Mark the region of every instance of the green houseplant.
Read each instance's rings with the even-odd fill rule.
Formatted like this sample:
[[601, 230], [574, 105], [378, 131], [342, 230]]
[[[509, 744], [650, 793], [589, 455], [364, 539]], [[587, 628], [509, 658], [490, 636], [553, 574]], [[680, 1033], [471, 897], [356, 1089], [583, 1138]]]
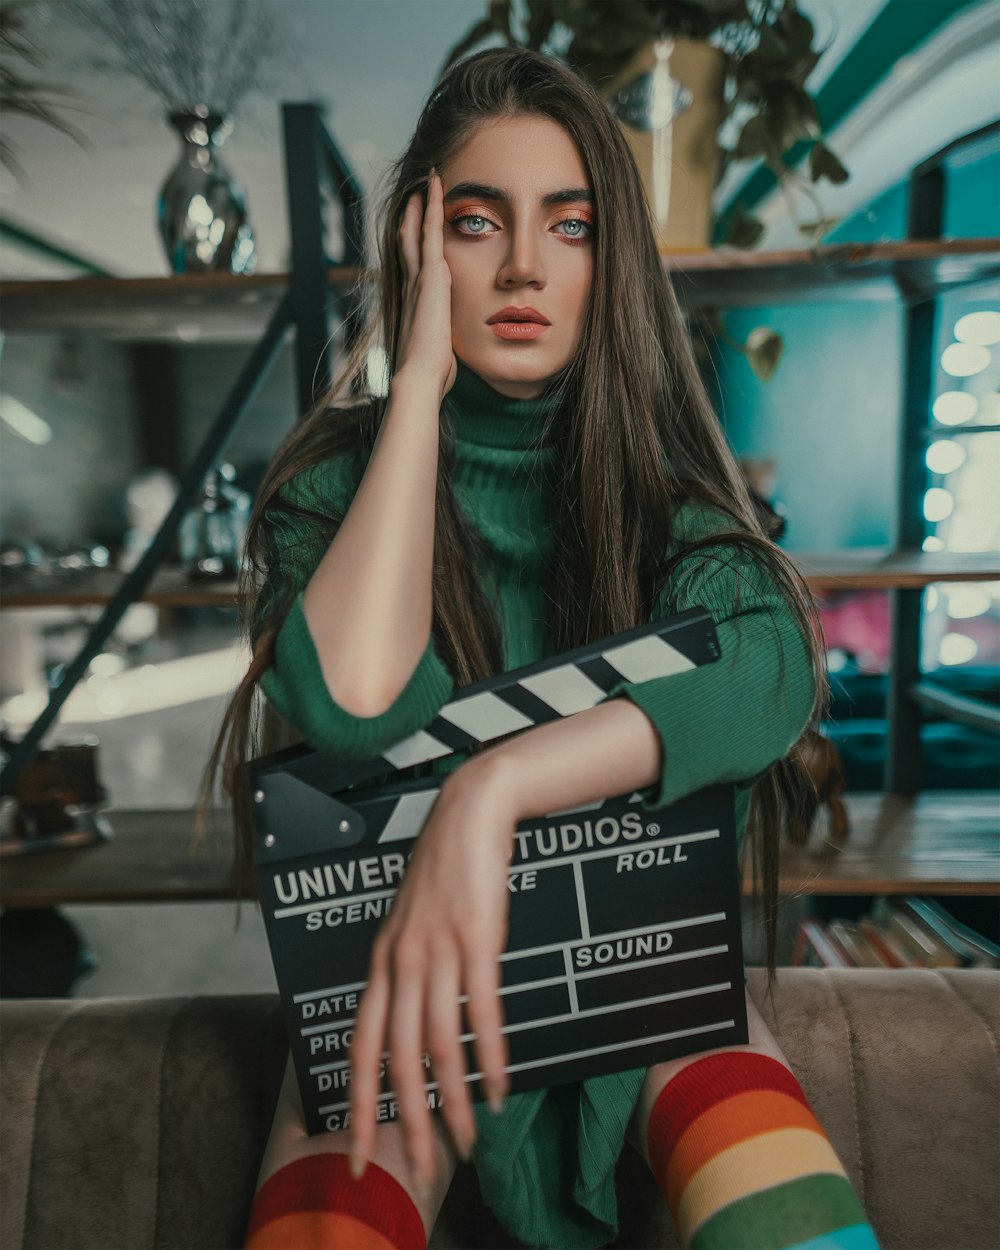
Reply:
[[[795, 220], [801, 233], [815, 243], [836, 223], [824, 217], [810, 186], [822, 178], [840, 184], [850, 175], [824, 140], [815, 102], [804, 85], [823, 52], [813, 47], [814, 26], [795, 0], [489, 0], [487, 17], [475, 24], [449, 52], [444, 68], [490, 37], [559, 55], [582, 71], [606, 97], [614, 92], [635, 56], [659, 41], [680, 40], [712, 45], [722, 57], [724, 88], [717, 128], [739, 131], [728, 146], [718, 141], [713, 183], [716, 187], [734, 160], [760, 159], [771, 169], [787, 196], [790, 189], [800, 190], [811, 199], [818, 213], [814, 221]], [[727, 218], [722, 243], [751, 248], [763, 235], [764, 226], [740, 207]], [[785, 157], [799, 141], [809, 142], [808, 179], [786, 163]]]

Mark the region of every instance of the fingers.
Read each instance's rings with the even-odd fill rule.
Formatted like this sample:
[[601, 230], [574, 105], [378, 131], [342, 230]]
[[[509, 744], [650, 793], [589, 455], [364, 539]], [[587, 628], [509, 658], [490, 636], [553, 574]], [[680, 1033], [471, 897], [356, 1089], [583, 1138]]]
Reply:
[[432, 1070], [440, 1090], [443, 1117], [452, 1137], [457, 1152], [463, 1160], [468, 1161], [476, 1136], [471, 1100], [468, 1089], [464, 1050], [460, 1038], [462, 1023], [459, 1003], [460, 987], [460, 966], [457, 959], [442, 956], [434, 961], [434, 975], [429, 981], [427, 999], [427, 1025], [428, 1047]]
[[397, 948], [393, 998], [389, 1013], [390, 1069], [393, 1088], [403, 1124], [407, 1152], [414, 1180], [418, 1186], [430, 1186], [434, 1176], [434, 1139], [424, 1086], [426, 1081], [422, 1050], [423, 1000], [424, 984], [418, 969]]
[[382, 1069], [382, 1054], [390, 989], [384, 958], [377, 948], [373, 953], [368, 986], [362, 996], [355, 1022], [354, 1038], [350, 1048], [351, 1083], [350, 1106], [351, 1148], [351, 1169], [355, 1177], [360, 1176], [366, 1163], [372, 1156]]
[[468, 996], [466, 1012], [470, 1028], [475, 1036], [475, 1051], [480, 1070], [483, 1074], [483, 1088], [488, 1102], [494, 1112], [498, 1112], [508, 1091], [509, 1082], [506, 1070], [507, 1062], [507, 1047], [503, 1027], [503, 1014], [499, 991], [499, 971], [497, 959], [483, 946], [476, 944], [467, 950], [466, 977]]
[[[368, 986], [359, 1005], [351, 1051], [351, 1098], [352, 1171], [358, 1176], [373, 1152], [382, 1070], [382, 1056], [388, 1049], [391, 1084], [405, 1133], [406, 1147], [415, 1183], [428, 1186], [434, 1178], [434, 1137], [425, 1089], [428, 1078], [422, 1050], [426, 1040], [432, 1075], [439, 1088], [442, 1114], [459, 1155], [467, 1160], [477, 1137], [461, 1036], [461, 961], [457, 954], [437, 953], [433, 958], [407, 959], [398, 945], [390, 955], [375, 949]], [[466, 959], [470, 972], [467, 1014], [476, 1038], [477, 1057], [486, 1076], [484, 1084], [494, 1109], [506, 1091], [506, 1047], [500, 1030], [503, 1022], [497, 994], [496, 963], [488, 958], [478, 961]]]
[[406, 272], [407, 280], [415, 281], [423, 265], [443, 257], [443, 233], [444, 225], [443, 202], [443, 185], [440, 176], [432, 172], [428, 180], [426, 191], [426, 208], [424, 204], [424, 194], [419, 190], [415, 191], [408, 197], [398, 235]]
[[451, 275], [444, 253], [444, 197], [442, 179], [432, 172], [426, 187], [426, 201], [421, 190], [414, 191], [407, 200], [397, 235], [397, 244], [405, 277], [396, 347], [395, 370], [414, 369], [434, 379], [438, 384], [443, 398], [455, 380], [457, 366], [452, 343], [451, 310]]
[[420, 269], [420, 235], [419, 230], [422, 217], [421, 192], [415, 191], [408, 198], [399, 230], [399, 242], [403, 257], [407, 280], [415, 281]]
[[423, 219], [423, 255], [425, 263], [443, 258], [443, 184], [440, 175], [432, 173], [428, 186], [427, 205]]
[[[475, 1139], [475, 1119], [469, 1089], [461, 1005], [464, 1001], [484, 1091], [495, 1109], [509, 1089], [507, 1049], [499, 991], [500, 958], [507, 936], [506, 837], [472, 842], [464, 836], [467, 820], [475, 825], [484, 801], [478, 791], [454, 786], [441, 791], [413, 853], [391, 914], [382, 925], [372, 950], [368, 986], [358, 1010], [352, 1047], [351, 1129], [353, 1150], [368, 1157], [372, 1153], [377, 1115], [400, 1119], [414, 1184], [426, 1188], [433, 1180], [439, 1142], [427, 1100], [428, 1064], [439, 1096], [442, 1117], [460, 1155], [467, 1158]], [[388, 1052], [393, 1108], [379, 1104], [382, 1058]]]

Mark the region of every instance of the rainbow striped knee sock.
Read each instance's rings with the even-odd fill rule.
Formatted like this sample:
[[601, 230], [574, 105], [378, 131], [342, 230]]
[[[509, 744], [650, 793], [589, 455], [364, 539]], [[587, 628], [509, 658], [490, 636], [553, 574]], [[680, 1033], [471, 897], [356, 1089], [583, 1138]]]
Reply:
[[336, 1153], [322, 1153], [298, 1159], [278, 1170], [261, 1187], [254, 1198], [244, 1250], [426, 1250], [426, 1235], [420, 1215], [403, 1186], [387, 1172], [370, 1162], [360, 1180], [350, 1177], [347, 1155]]
[[694, 1250], [878, 1250], [878, 1244], [857, 1197], [829, 1141], [808, 1106], [803, 1091], [789, 1070], [773, 1058], [752, 1053], [729, 1052], [705, 1057], [685, 1067], [662, 1090], [651, 1113], [647, 1133], [648, 1152], [654, 1176], [664, 1192], [684, 1244]]

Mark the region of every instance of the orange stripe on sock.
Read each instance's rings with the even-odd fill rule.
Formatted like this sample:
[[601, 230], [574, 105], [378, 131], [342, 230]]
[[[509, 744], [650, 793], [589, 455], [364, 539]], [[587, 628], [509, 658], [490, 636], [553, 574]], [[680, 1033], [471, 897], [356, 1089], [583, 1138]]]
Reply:
[[799, 1100], [779, 1091], [769, 1090], [755, 1090], [734, 1095], [711, 1106], [694, 1121], [681, 1137], [670, 1156], [666, 1177], [666, 1192], [670, 1209], [675, 1211], [682, 1190], [694, 1174], [718, 1153], [762, 1132], [791, 1128], [811, 1129], [822, 1133], [814, 1114]]
[[364, 1222], [342, 1213], [317, 1211], [303, 1211], [280, 1216], [257, 1230], [246, 1243], [245, 1250], [333, 1250], [338, 1247], [347, 1250], [395, 1250], [392, 1244]]
[[724, 1207], [770, 1188], [806, 1177], [821, 1174], [846, 1175], [830, 1142], [820, 1130], [789, 1128], [760, 1134], [720, 1152], [699, 1169], [684, 1188], [677, 1211], [677, 1223], [686, 1245], [698, 1227]]

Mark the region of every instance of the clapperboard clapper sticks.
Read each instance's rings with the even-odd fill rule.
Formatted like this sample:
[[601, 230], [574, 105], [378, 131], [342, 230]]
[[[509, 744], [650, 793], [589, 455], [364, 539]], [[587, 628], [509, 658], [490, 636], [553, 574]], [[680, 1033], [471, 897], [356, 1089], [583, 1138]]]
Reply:
[[[531, 819], [517, 826], [509, 872], [509, 942], [502, 960], [502, 991], [512, 1092], [557, 1085], [746, 1039], [733, 788], [718, 785], [664, 808], [645, 810], [637, 793]], [[709, 613], [698, 608], [466, 687], [422, 730], [371, 762], [343, 762], [300, 746], [251, 763], [258, 887], [309, 1132], [347, 1128], [350, 1079], [348, 1053], [374, 936], [399, 887], [410, 851], [443, 781], [443, 776], [413, 776], [414, 767], [595, 706], [615, 684], [666, 677], [718, 659], [718, 643]], [[472, 1097], [482, 1097], [470, 1036], [464, 1037]], [[392, 1120], [398, 1111], [387, 1073], [378, 1118]], [[428, 1067], [427, 1105], [441, 1105]]]

